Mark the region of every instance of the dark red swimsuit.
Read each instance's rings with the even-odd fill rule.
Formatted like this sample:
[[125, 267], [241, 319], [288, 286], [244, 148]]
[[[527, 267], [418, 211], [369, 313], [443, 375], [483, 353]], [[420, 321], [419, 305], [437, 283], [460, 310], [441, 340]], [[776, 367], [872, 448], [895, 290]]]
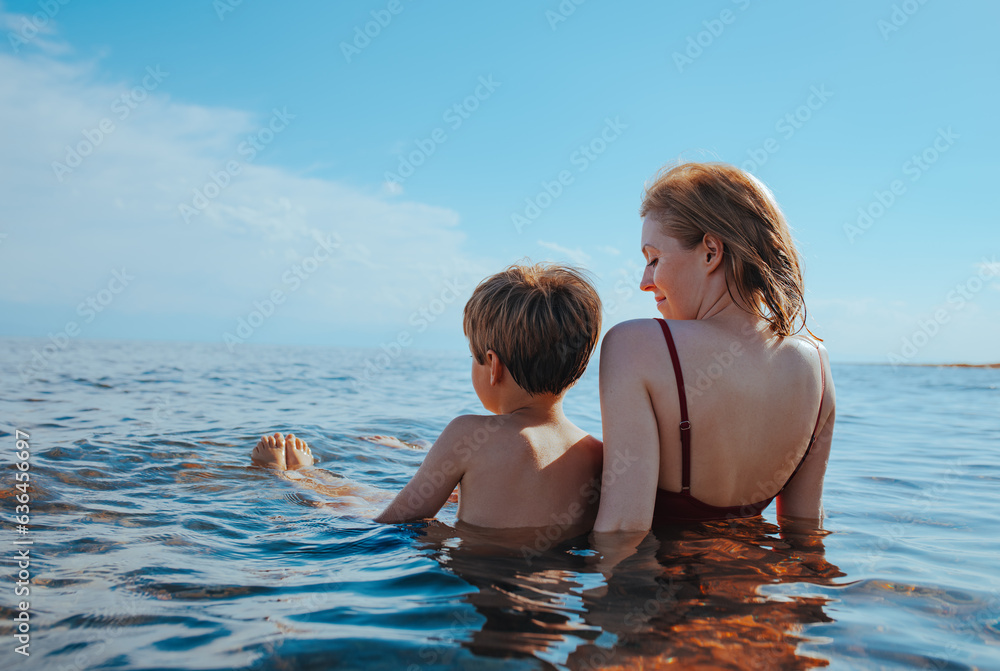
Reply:
[[690, 492], [691, 423], [688, 418], [687, 403], [679, 359], [669, 327], [664, 320], [658, 319], [668, 346], [674, 370], [678, 392], [681, 418], [680, 427], [682, 458], [682, 489], [679, 493], [657, 488], [653, 520], [653, 526], [682, 522], [700, 522], [758, 516], [784, 490], [803, 464], [815, 440], [822, 410], [822, 401], [825, 394], [825, 369], [820, 358], [822, 385], [820, 408], [809, 445], [789, 479], [776, 494], [760, 502], [741, 506], [711, 506], [694, 497]]

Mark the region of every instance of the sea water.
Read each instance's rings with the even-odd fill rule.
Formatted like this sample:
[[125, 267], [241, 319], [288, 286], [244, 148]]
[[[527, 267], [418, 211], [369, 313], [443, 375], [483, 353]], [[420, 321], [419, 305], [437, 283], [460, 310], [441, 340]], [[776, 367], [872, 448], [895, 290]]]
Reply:
[[[583, 537], [554, 543], [540, 535], [516, 545], [456, 526], [453, 503], [430, 523], [382, 526], [273, 471], [251, 467], [248, 454], [261, 433], [293, 431], [311, 444], [322, 473], [393, 492], [401, 488], [419, 464], [424, 452], [385, 447], [360, 439], [377, 433], [432, 441], [454, 415], [482, 412], [469, 380], [468, 353], [409, 352], [373, 367], [376, 351], [289, 347], [102, 341], [77, 341], [44, 352], [45, 340], [0, 339], [0, 409], [3, 581], [0, 585], [0, 667], [7, 669], [443, 669], [754, 668], [933, 669], [1000, 668], [1000, 370], [833, 365], [838, 400], [836, 430], [824, 495], [825, 533], [778, 528], [771, 506], [762, 519], [660, 530], [611, 571]], [[601, 435], [595, 364], [565, 400], [566, 411], [580, 426]], [[17, 496], [27, 492], [30, 519], [17, 530]], [[28, 459], [18, 457], [15, 431], [27, 433]], [[30, 476], [30, 488], [16, 489], [18, 472]], [[21, 569], [29, 596], [15, 595]], [[18, 553], [29, 553], [30, 569], [18, 568]], [[27, 626], [28, 648], [14, 637]]]

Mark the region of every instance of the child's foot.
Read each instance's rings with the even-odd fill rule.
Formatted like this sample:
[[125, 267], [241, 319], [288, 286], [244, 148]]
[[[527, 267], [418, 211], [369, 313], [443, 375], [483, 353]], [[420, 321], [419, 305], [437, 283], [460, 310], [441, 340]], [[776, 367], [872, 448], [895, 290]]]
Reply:
[[282, 436], [276, 433], [274, 436], [266, 435], [261, 438], [253, 450], [251, 454], [252, 463], [259, 466], [281, 470], [285, 470], [285, 444]]
[[284, 437], [279, 433], [263, 436], [253, 450], [251, 456], [253, 464], [279, 470], [292, 470], [307, 466], [311, 466], [315, 461], [310, 449], [305, 441], [297, 438], [291, 433]]
[[288, 434], [285, 441], [286, 449], [286, 470], [292, 470], [313, 465], [315, 461], [310, 448], [305, 441], [297, 438], [292, 434]]

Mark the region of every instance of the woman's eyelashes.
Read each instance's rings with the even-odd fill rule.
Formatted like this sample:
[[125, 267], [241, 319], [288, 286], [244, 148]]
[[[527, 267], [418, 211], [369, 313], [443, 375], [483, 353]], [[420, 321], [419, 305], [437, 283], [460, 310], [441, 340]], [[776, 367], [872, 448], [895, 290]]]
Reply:
[[654, 257], [655, 258], [650, 259], [646, 265], [647, 267], [651, 267], [652, 266], [656, 263], [658, 259]]

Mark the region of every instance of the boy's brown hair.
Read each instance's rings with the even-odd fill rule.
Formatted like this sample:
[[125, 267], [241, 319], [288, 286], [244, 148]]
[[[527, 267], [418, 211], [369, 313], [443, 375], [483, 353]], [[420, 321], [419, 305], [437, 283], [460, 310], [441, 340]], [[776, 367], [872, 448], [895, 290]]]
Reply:
[[530, 394], [561, 393], [581, 377], [595, 348], [601, 329], [602, 307], [597, 291], [580, 270], [569, 266], [554, 264], [512, 265], [505, 270], [482, 281], [474, 291], [464, 310], [463, 329], [477, 363], [485, 363], [487, 350], [494, 351], [518, 385]]

